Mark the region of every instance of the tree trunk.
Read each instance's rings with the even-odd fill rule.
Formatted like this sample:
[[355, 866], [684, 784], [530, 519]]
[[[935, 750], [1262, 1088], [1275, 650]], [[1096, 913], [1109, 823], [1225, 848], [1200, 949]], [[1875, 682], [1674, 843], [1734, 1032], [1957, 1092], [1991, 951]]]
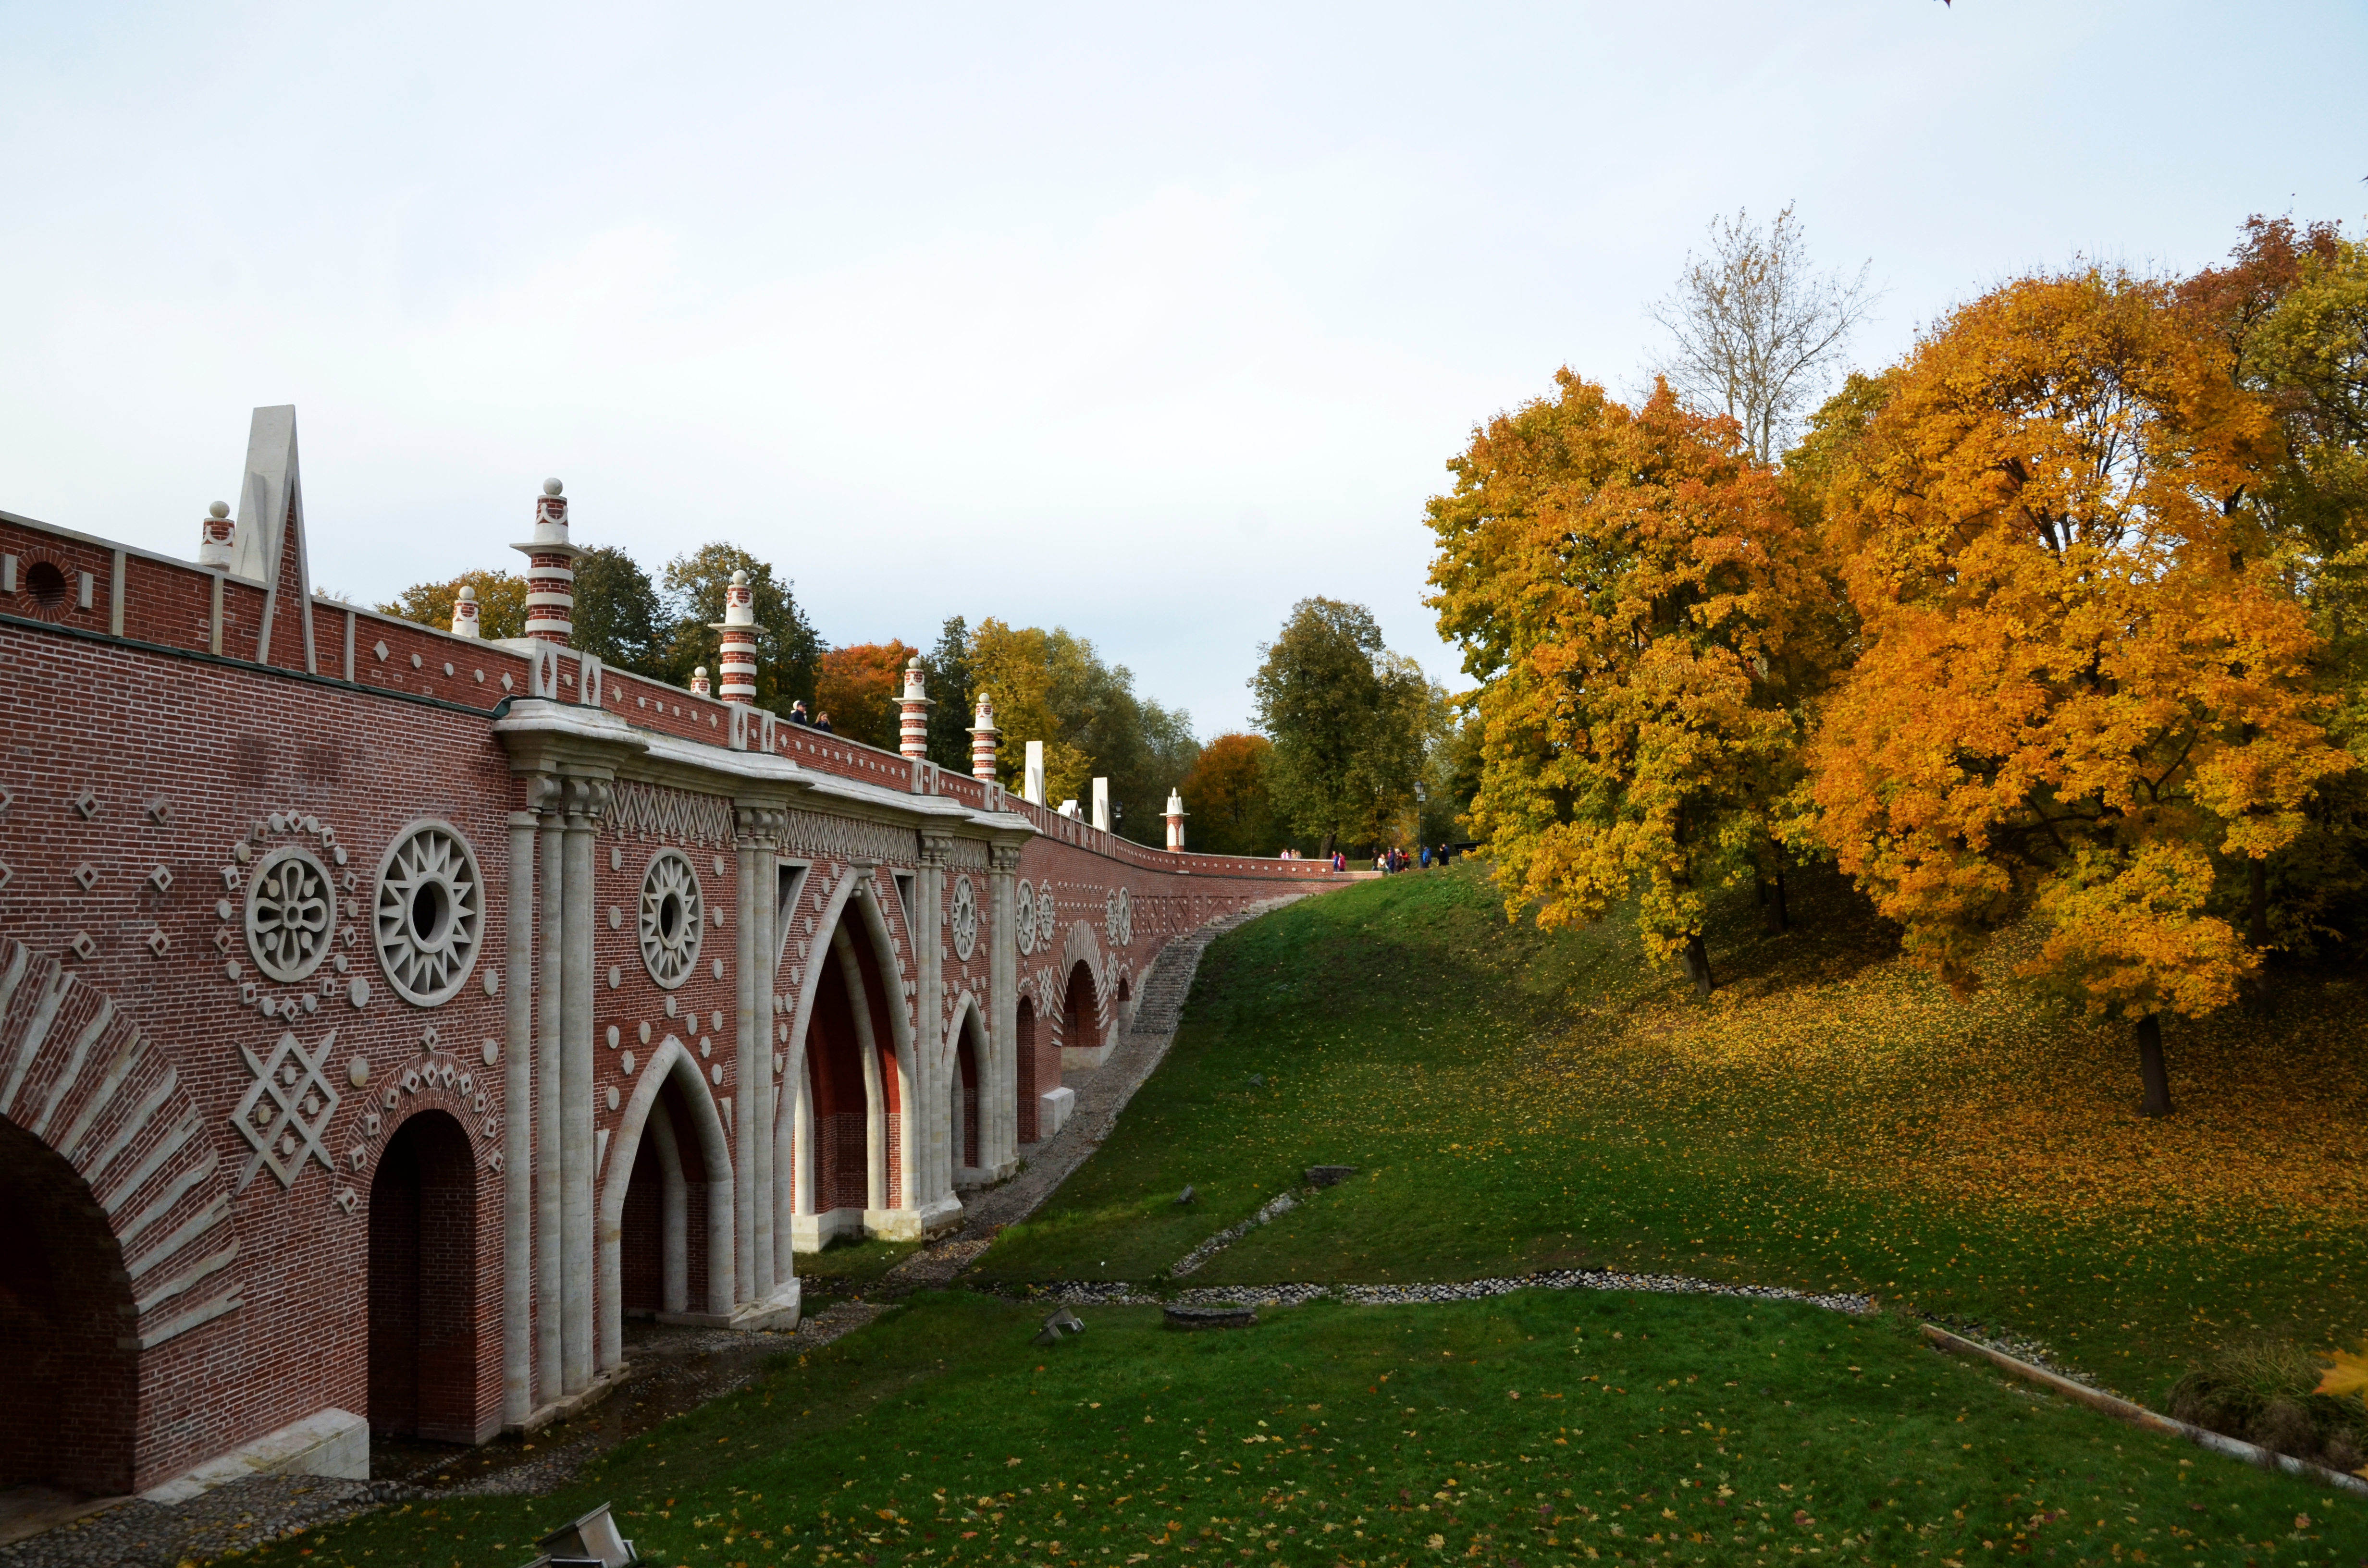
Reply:
[[[2254, 953], [2265, 956], [2270, 944], [2265, 861], [2260, 858], [2249, 859], [2246, 941]], [[2269, 980], [2264, 964], [2257, 967], [2242, 984], [2243, 1004], [2247, 1010], [2257, 1014], [2266, 1012], [2269, 1006]]]
[[2171, 1114], [2172, 1107], [2161, 1040], [2158, 1014], [2148, 1014], [2136, 1023], [2135, 1029], [2144, 1094], [2142, 1115], [2157, 1118]]
[[1337, 834], [1328, 830], [1322, 841], [1321, 858], [1328, 861], [1335, 852]]
[[1683, 954], [1686, 973], [1692, 985], [1696, 1001], [1707, 1001], [1713, 989], [1713, 982], [1703, 937], [1699, 932], [1689, 937]]
[[1767, 926], [1770, 934], [1781, 935], [1789, 930], [1789, 919], [1783, 868], [1780, 858], [1772, 877], [1766, 883], [1763, 897]]

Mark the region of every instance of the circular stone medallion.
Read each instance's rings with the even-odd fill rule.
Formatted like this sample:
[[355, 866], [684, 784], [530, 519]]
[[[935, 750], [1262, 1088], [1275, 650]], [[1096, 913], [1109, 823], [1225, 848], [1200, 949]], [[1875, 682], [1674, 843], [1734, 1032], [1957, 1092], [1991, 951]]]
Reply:
[[479, 954], [484, 915], [483, 884], [472, 849], [456, 830], [439, 822], [423, 822], [407, 828], [391, 846], [380, 868], [375, 914], [375, 943], [383, 970], [397, 994], [416, 1006], [435, 1006], [450, 998], [466, 980]]
[[245, 933], [251, 956], [268, 977], [284, 983], [301, 982], [313, 974], [327, 955], [336, 916], [335, 891], [327, 869], [304, 847], [290, 844], [269, 852], [257, 867], [250, 883], [245, 910]]
[[642, 954], [652, 979], [663, 989], [672, 990], [683, 984], [696, 970], [705, 925], [704, 904], [696, 869], [683, 853], [670, 848], [657, 852], [645, 872], [640, 903], [638, 931]]

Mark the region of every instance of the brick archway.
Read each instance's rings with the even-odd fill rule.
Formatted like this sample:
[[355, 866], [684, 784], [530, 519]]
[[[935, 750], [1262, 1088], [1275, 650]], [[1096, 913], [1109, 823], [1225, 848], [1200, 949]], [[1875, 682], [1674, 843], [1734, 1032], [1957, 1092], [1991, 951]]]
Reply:
[[95, 1494], [119, 1494], [132, 1489], [136, 1466], [138, 1357], [119, 1346], [119, 1328], [134, 1312], [120, 1248], [97, 1199], [71, 1165], [32, 1134], [0, 1118], [0, 1343], [7, 1346], [8, 1372], [0, 1378], [0, 1488], [40, 1482]]
[[427, 1108], [407, 1118], [388, 1139], [372, 1175], [370, 1199], [369, 1307], [369, 1421], [374, 1431], [465, 1443], [482, 1440], [477, 1419], [476, 1188], [470, 1136], [450, 1112]]
[[1033, 999], [1023, 994], [1017, 1003], [1015, 1036], [1015, 1111], [1016, 1141], [1024, 1145], [1039, 1141], [1039, 1096], [1044, 1091], [1040, 1080], [1039, 1021]]

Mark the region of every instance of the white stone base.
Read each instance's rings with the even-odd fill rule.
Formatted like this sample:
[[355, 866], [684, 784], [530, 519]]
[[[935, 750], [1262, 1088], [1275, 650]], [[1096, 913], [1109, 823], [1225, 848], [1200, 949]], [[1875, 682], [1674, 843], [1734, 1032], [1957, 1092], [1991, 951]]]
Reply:
[[509, 1436], [528, 1437], [556, 1422], [567, 1420], [604, 1400], [632, 1375], [632, 1363], [628, 1361], [598, 1370], [585, 1389], [547, 1403], [534, 1411], [522, 1422], [504, 1424], [501, 1430]]
[[700, 1312], [658, 1312], [655, 1321], [665, 1324], [730, 1329], [746, 1332], [794, 1330], [801, 1319], [802, 1282], [794, 1278], [779, 1288], [771, 1297], [760, 1301], [742, 1303], [728, 1314]]
[[1115, 1040], [1098, 1047], [1079, 1048], [1064, 1045], [1061, 1051], [1064, 1072], [1098, 1069], [1104, 1063], [1114, 1049]]
[[846, 1207], [814, 1214], [794, 1214], [791, 1221], [791, 1241], [793, 1253], [813, 1253], [821, 1251], [834, 1241], [843, 1237], [860, 1239], [865, 1235], [866, 1210]]
[[233, 1481], [270, 1474], [305, 1474], [359, 1481], [370, 1480], [369, 1426], [365, 1418], [332, 1406], [251, 1441], [141, 1494], [145, 1501], [176, 1505]]
[[875, 1210], [864, 1211], [866, 1233], [871, 1236], [892, 1241], [916, 1241], [961, 1224], [962, 1210], [960, 1200], [951, 1195], [916, 1209]]
[[1040, 1142], [1055, 1135], [1064, 1123], [1075, 1106], [1076, 1099], [1075, 1091], [1064, 1085], [1041, 1096], [1038, 1126]]

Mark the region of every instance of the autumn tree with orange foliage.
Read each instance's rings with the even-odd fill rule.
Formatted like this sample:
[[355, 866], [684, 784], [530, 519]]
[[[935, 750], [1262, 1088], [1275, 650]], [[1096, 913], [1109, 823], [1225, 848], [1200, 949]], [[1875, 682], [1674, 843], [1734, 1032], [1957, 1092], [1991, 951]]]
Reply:
[[1207, 742], [1178, 790], [1190, 817], [1188, 844], [1196, 851], [1217, 854], [1266, 855], [1277, 852], [1283, 843], [1282, 831], [1269, 787], [1267, 772], [1273, 745], [1265, 736], [1231, 732]]
[[2135, 1026], [2147, 1115], [2170, 1110], [2159, 1015], [2200, 1016], [2227, 1004], [2259, 959], [2227, 921], [2211, 913], [2215, 853], [2240, 862], [2275, 853], [2295, 835], [2315, 787], [2351, 765], [2325, 737], [2308, 675], [2316, 642], [2305, 610], [2272, 567], [2258, 517], [2240, 502], [2279, 457], [2271, 410], [2226, 372], [2226, 346], [2159, 282], [2100, 268], [2012, 282], [1953, 312], [1876, 383], [1858, 382], [1853, 428], [1826, 430], [1826, 527], [1861, 624], [1860, 656], [1827, 705], [1810, 752], [1818, 836], [1904, 933], [1905, 950], [1961, 991], [1975, 985], [1975, 960], [1988, 930], [2034, 907], [2050, 932], [2031, 971]]
[[1429, 575], [1442, 633], [1461, 642], [1483, 729], [1481, 780], [1468, 819], [1489, 846], [1509, 915], [1535, 904], [1543, 927], [1592, 921], [1634, 893], [1646, 950], [1656, 962], [1680, 959], [1699, 997], [1713, 988], [1703, 935], [1708, 892], [1771, 855], [1773, 813], [1797, 777], [1801, 729], [1795, 702], [1822, 665], [1811, 605], [1831, 594], [1816, 569], [1815, 540], [1788, 510], [1776, 474], [1754, 460], [1735, 420], [1689, 412], [1664, 383], [1633, 411], [1566, 369], [1557, 374], [1558, 395], [1492, 420], [1449, 466], [1456, 485], [1428, 506], [1440, 550]]
[[885, 642], [856, 644], [829, 650], [820, 656], [815, 689], [815, 716], [829, 715], [836, 733], [892, 752], [899, 746], [900, 716], [893, 704], [901, 688], [904, 667], [918, 651], [896, 639]]

